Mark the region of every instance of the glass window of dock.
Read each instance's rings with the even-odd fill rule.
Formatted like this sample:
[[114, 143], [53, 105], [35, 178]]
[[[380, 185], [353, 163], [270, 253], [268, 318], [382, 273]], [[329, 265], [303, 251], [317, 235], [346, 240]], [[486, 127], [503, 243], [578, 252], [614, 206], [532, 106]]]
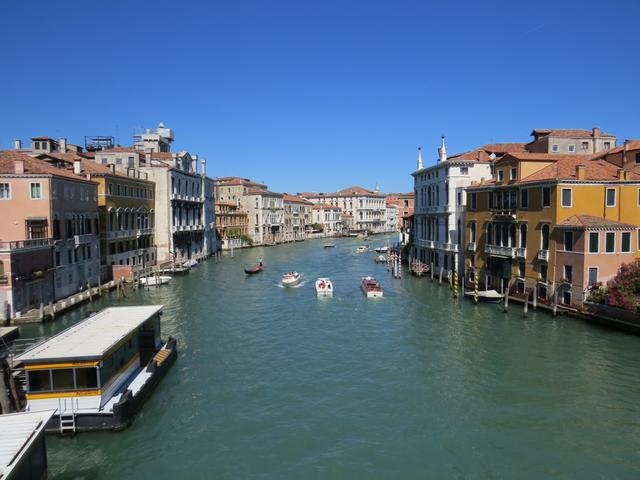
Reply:
[[76, 389], [93, 389], [98, 388], [97, 374], [97, 370], [94, 366], [89, 368], [76, 368], [75, 371], [76, 385]]
[[48, 369], [46, 370], [38, 370], [28, 371], [28, 386], [30, 392], [34, 392], [51, 391], [51, 373]]
[[73, 369], [69, 368], [69, 369], [52, 369], [53, 386], [53, 390], [72, 390], [75, 388], [74, 381]]

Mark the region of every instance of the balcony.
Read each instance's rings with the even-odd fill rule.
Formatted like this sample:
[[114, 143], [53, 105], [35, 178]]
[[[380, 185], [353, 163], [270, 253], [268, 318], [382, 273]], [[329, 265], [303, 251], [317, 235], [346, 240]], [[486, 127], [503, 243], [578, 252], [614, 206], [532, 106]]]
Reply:
[[549, 256], [549, 251], [546, 249], [541, 249], [538, 253], [537, 258], [539, 259], [537, 260], [548, 262]]
[[108, 240], [122, 239], [134, 237], [137, 235], [137, 231], [133, 229], [127, 229], [123, 230], [111, 230], [107, 232], [102, 236]]
[[526, 248], [521, 247], [517, 247], [516, 250], [516, 257], [519, 258], [526, 258]]
[[514, 258], [515, 254], [515, 248], [513, 247], [494, 245], [487, 244], [485, 247], [485, 253], [489, 255], [510, 258]]
[[79, 246], [79, 245], [91, 243], [95, 238], [95, 235], [91, 234], [85, 234], [81, 235], [76, 235], [73, 237], [75, 246]]
[[514, 219], [514, 221], [517, 217], [516, 208], [512, 208], [506, 207], [504, 208], [491, 208], [490, 210], [493, 216], [494, 217], [507, 218]]
[[0, 242], [0, 250], [5, 251], [12, 251], [28, 249], [34, 249], [45, 248], [53, 245], [53, 239], [49, 238], [45, 238], [41, 239], [34, 239], [15, 241], [6, 241]]
[[436, 248], [446, 251], [451, 252], [455, 252], [457, 253], [459, 248], [458, 244], [452, 243], [442, 243], [438, 242], [436, 245]]
[[153, 229], [151, 228], [145, 228], [143, 229], [138, 229], [136, 232], [136, 237], [146, 236], [154, 234], [153, 233]]
[[203, 198], [201, 196], [197, 196], [189, 195], [178, 193], [171, 193], [170, 195], [170, 199], [172, 200], [176, 200], [201, 203], [203, 202]]
[[467, 245], [467, 251], [475, 253], [477, 248], [476, 242], [469, 242]]

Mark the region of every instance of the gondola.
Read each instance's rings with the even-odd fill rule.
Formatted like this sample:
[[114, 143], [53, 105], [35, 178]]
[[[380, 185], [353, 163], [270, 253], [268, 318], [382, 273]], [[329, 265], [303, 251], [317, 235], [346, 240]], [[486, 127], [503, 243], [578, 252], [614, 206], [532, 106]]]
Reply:
[[245, 267], [243, 271], [247, 274], [256, 274], [262, 271], [264, 267], [262, 261], [259, 262], [259, 263], [250, 267]]

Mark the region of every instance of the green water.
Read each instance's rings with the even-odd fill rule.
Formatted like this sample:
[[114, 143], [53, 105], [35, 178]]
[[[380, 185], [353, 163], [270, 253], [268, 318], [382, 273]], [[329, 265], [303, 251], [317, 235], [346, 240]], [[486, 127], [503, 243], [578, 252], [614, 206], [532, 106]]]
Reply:
[[[133, 293], [124, 303], [164, 303], [163, 334], [178, 337], [180, 358], [127, 430], [48, 439], [51, 479], [172, 478], [206, 479], [283, 478], [294, 479], [425, 478], [640, 478], [640, 339], [569, 318], [533, 312], [524, 320], [521, 306], [514, 306], [507, 315], [496, 305], [474, 305], [466, 300], [452, 301], [449, 289], [425, 279], [392, 280], [384, 265], [373, 263], [373, 254], [354, 254], [357, 239], [340, 239], [335, 249], [322, 249], [322, 240], [240, 252], [204, 263], [167, 287]], [[115, 300], [104, 299], [48, 325], [24, 328], [23, 335], [56, 331], [80, 319], [86, 308], [97, 308]], [[365, 299], [359, 290], [359, 277], [370, 273], [378, 277], [386, 290], [384, 299]], [[316, 299], [312, 281], [320, 275], [334, 279], [335, 298]], [[305, 282], [297, 290], [277, 287], [281, 272], [294, 269], [304, 274]], [[263, 255], [267, 271], [247, 278], [241, 267], [252, 262]]]

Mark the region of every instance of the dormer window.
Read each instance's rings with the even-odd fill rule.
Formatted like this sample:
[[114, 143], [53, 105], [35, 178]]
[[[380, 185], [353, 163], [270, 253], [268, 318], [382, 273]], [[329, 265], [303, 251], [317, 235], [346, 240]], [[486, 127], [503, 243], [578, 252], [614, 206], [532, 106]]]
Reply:
[[553, 144], [552, 147], [552, 152], [559, 152], [559, 145], [557, 144]]
[[575, 152], [575, 144], [569, 144], [568, 147], [568, 151], [572, 153]]
[[516, 167], [512, 167], [510, 171], [510, 180], [516, 180], [517, 176], [517, 169]]
[[504, 170], [498, 170], [498, 181], [500, 182], [504, 181]]

